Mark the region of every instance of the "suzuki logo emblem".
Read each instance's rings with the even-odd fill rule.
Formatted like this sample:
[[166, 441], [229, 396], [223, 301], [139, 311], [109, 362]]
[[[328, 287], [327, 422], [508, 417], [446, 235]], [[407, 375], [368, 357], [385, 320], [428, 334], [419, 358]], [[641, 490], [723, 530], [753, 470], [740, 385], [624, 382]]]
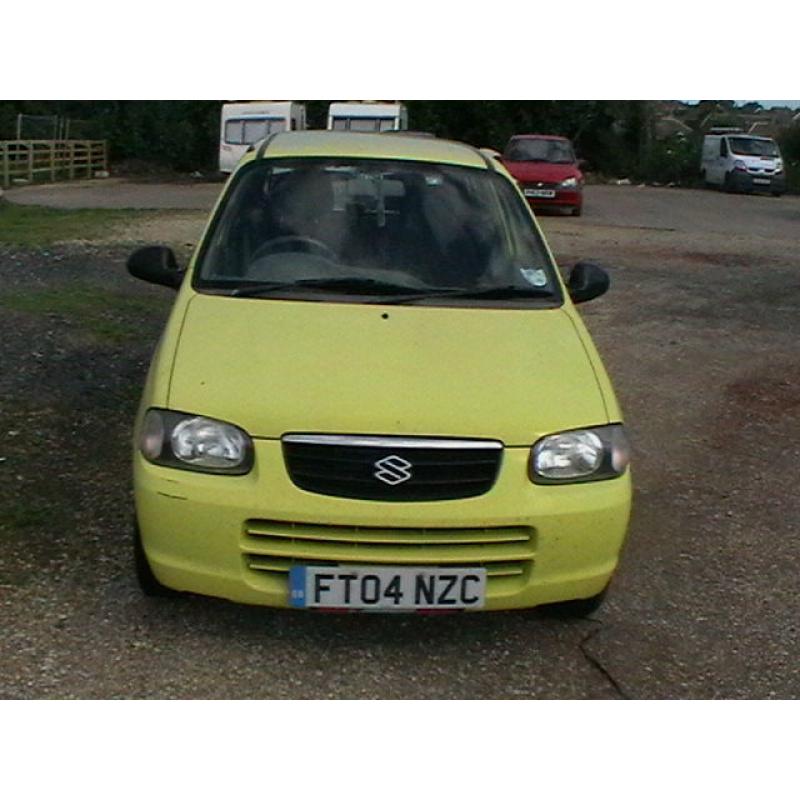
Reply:
[[389, 485], [396, 485], [404, 482], [408, 480], [412, 477], [412, 464], [408, 461], [396, 455], [390, 455], [379, 460], [374, 463], [376, 469], [374, 475], [376, 478]]

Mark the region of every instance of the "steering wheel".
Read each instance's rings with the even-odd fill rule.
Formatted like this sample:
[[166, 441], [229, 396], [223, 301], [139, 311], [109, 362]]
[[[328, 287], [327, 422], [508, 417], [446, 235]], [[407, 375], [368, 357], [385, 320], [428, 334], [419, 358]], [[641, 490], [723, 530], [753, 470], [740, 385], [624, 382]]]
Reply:
[[257, 248], [250, 258], [256, 260], [274, 252], [293, 249], [290, 245], [297, 244], [305, 246], [310, 251], [315, 251], [320, 255], [330, 261], [337, 262], [338, 258], [332, 249], [318, 240], [309, 237], [298, 235], [285, 235], [269, 240]]

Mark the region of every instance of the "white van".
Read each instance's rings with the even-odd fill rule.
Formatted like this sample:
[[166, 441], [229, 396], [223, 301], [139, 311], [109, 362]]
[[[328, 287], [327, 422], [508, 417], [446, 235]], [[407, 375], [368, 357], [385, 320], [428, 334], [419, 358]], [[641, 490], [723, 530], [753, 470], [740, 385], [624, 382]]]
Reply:
[[769, 192], [777, 197], [786, 191], [786, 181], [781, 154], [776, 142], [769, 137], [754, 136], [735, 131], [716, 132], [712, 129], [711, 134], [705, 136], [701, 160], [701, 175], [706, 185], [719, 187], [727, 191]]
[[254, 101], [248, 102], [227, 103], [222, 106], [220, 133], [219, 168], [222, 173], [231, 173], [249, 146], [273, 133], [306, 129], [306, 110], [304, 104], [288, 101]]
[[378, 132], [396, 130], [408, 130], [408, 116], [406, 107], [399, 103], [355, 102], [346, 103], [331, 103], [329, 107], [328, 122], [327, 129], [332, 130], [370, 132]]

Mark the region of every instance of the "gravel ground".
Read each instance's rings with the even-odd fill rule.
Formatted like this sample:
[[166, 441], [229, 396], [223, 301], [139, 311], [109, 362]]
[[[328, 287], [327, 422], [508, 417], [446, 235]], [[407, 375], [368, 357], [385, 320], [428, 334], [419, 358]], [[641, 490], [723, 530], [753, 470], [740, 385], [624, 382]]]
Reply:
[[[800, 694], [797, 570], [800, 565], [800, 507], [795, 484], [800, 416], [798, 230], [800, 201], [617, 187], [591, 187], [585, 218], [542, 217], [543, 226], [562, 265], [590, 257], [610, 268], [613, 288], [608, 295], [581, 308], [614, 381], [635, 441], [635, 508], [628, 548], [606, 605], [589, 621], [561, 621], [526, 612], [436, 618], [316, 615], [242, 607], [210, 599], [154, 600], [139, 595], [129, 561], [129, 439], [131, 421], [148, 360], [170, 305], [171, 293], [131, 280], [123, 269], [129, 247], [119, 243], [67, 244], [42, 250], [0, 249], [0, 442], [0, 697], [539, 698], [797, 698]], [[163, 230], [157, 238], [185, 245], [186, 230]], [[753, 227], [751, 213], [756, 206], [765, 224]], [[131, 228], [115, 239], [145, 237]], [[200, 226], [203, 214], [186, 217]]]

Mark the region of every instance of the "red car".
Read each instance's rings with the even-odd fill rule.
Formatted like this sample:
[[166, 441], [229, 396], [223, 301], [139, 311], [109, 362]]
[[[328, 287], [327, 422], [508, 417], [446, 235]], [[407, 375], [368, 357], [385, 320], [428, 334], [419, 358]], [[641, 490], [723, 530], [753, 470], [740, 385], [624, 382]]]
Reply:
[[584, 178], [577, 161], [571, 142], [564, 137], [540, 135], [516, 135], [510, 139], [502, 156], [503, 165], [517, 181], [529, 204], [536, 208], [569, 208], [574, 216], [580, 216], [582, 212]]

